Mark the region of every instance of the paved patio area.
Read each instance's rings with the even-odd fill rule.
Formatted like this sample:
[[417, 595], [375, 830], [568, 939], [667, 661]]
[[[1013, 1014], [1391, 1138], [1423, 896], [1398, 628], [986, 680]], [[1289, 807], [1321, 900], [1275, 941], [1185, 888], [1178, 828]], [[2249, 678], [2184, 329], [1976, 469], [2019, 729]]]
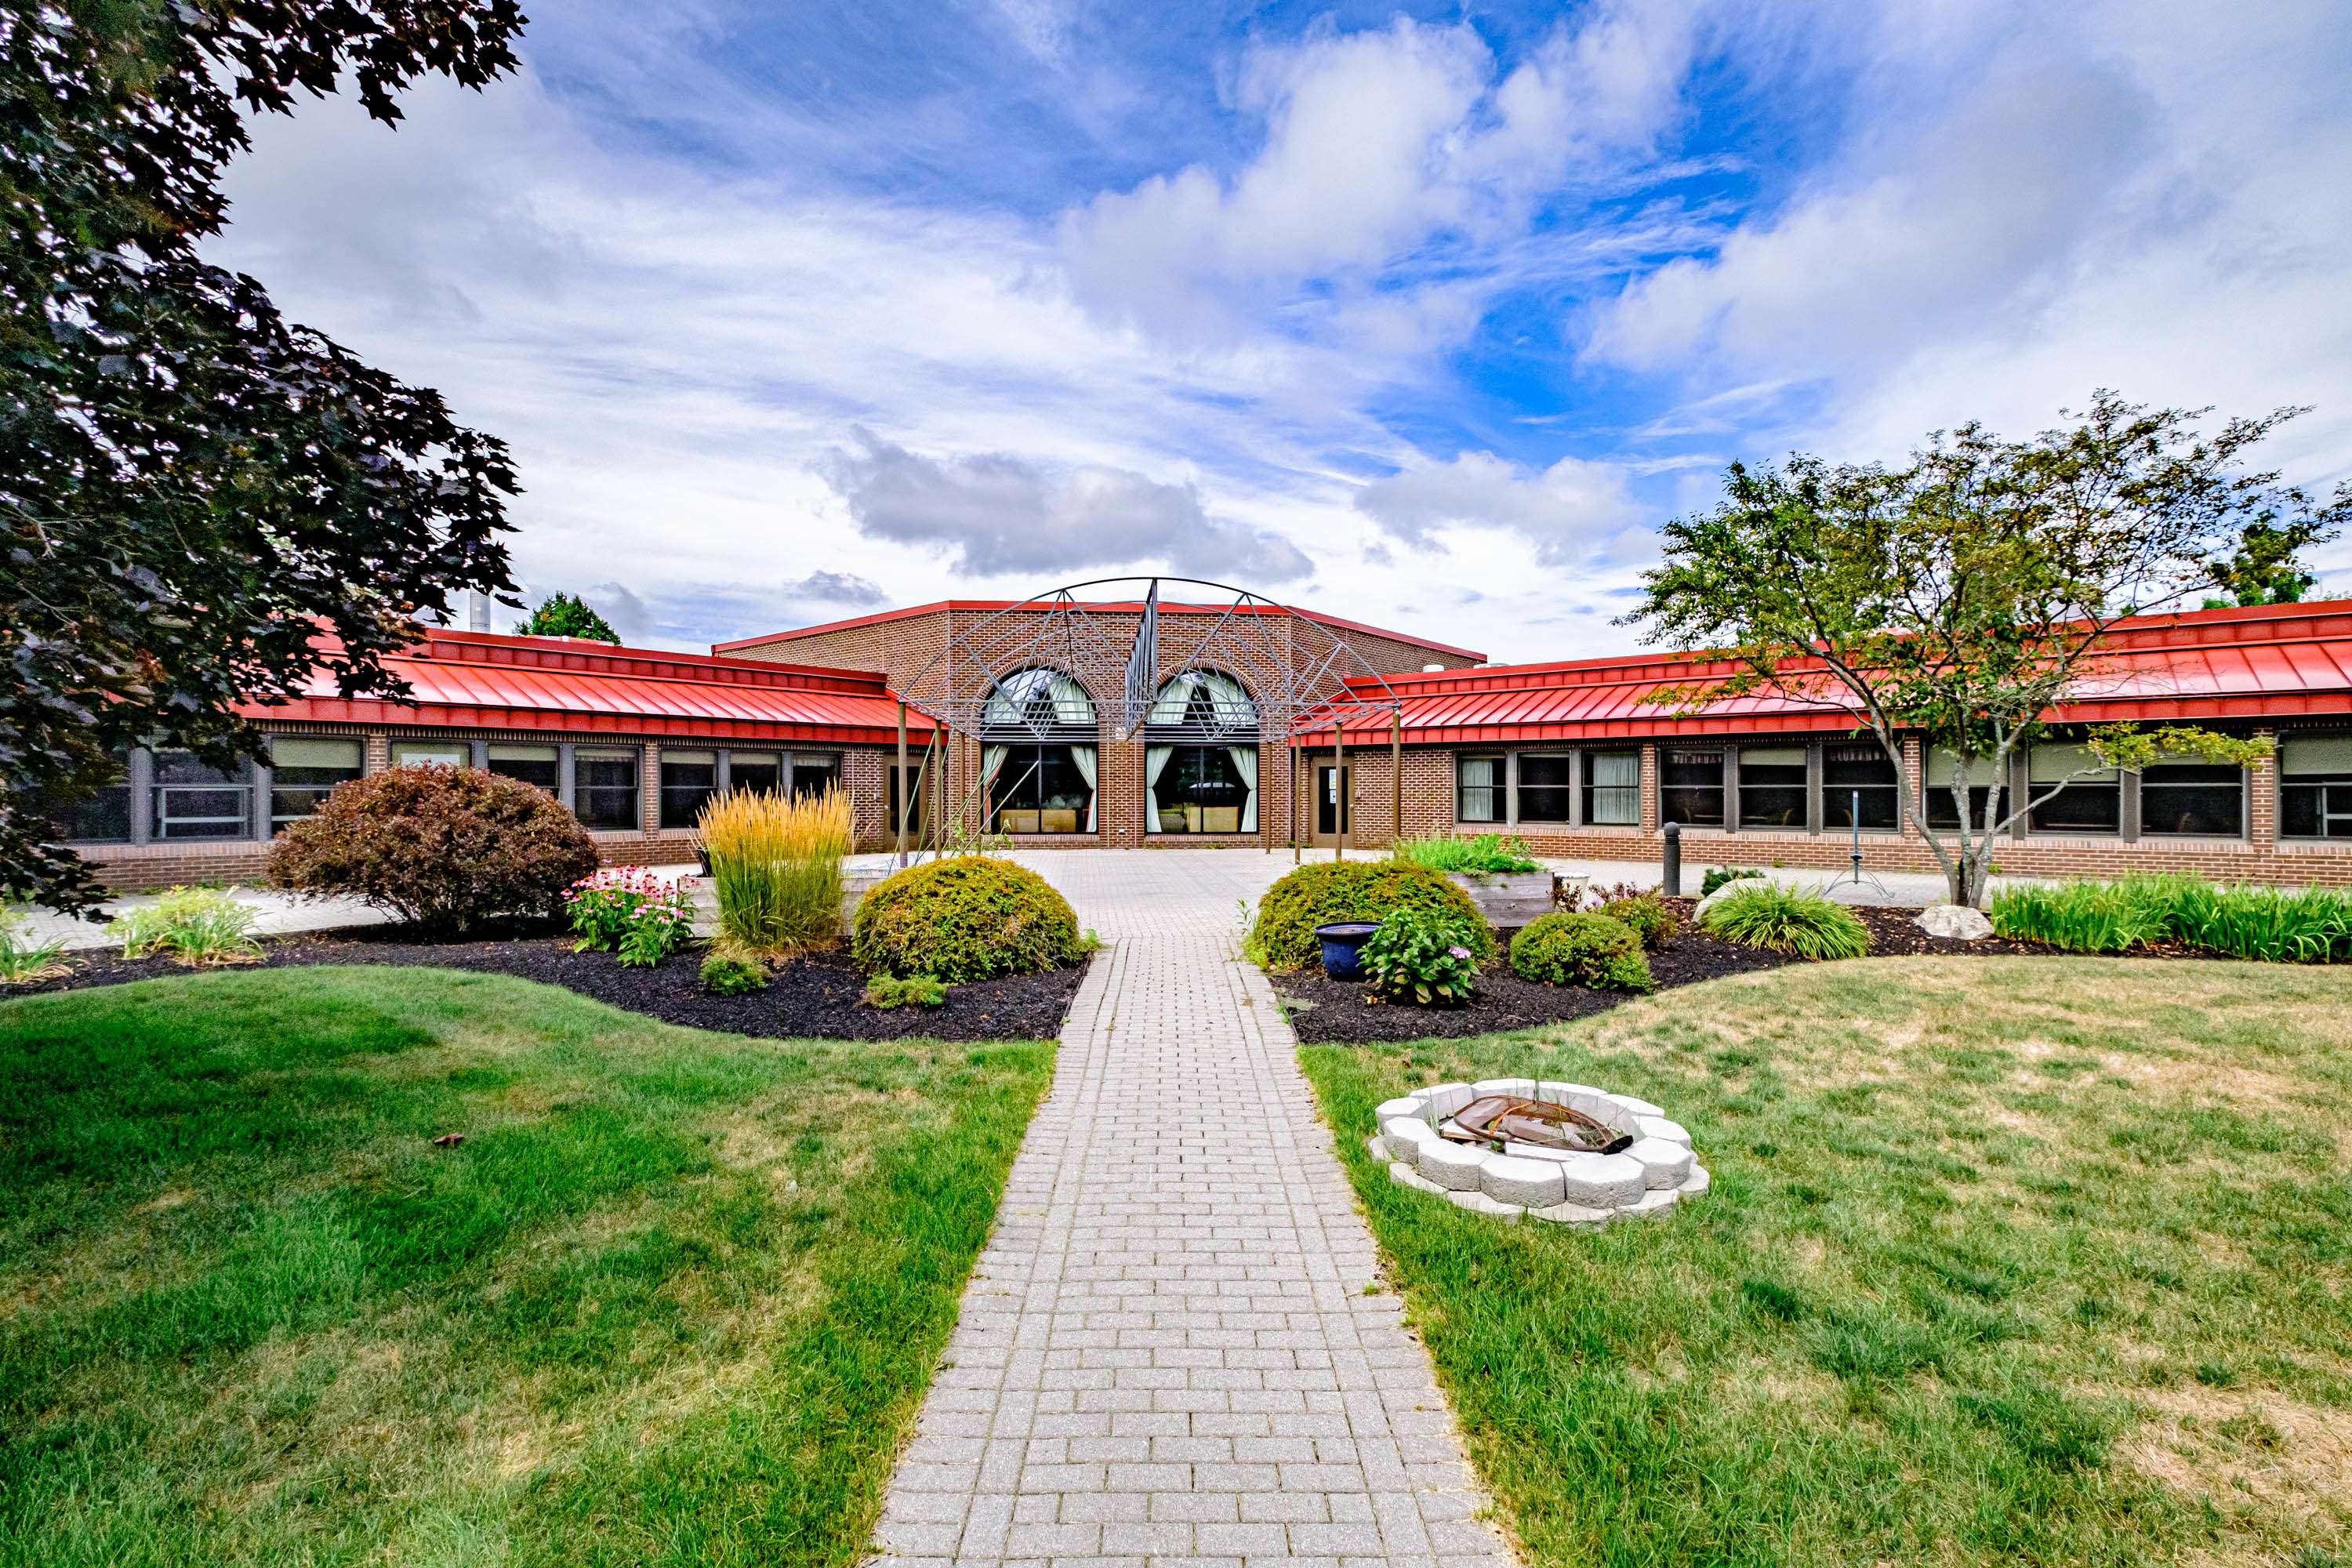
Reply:
[[1230, 850], [1024, 854], [1113, 945], [1090, 973], [1064, 1033], [1055, 1083], [1026, 1137], [938, 1378], [889, 1491], [876, 1546], [895, 1568], [983, 1564], [1294, 1563], [1507, 1568], [1508, 1549], [1490, 1526], [1423, 1347], [1402, 1329], [1396, 1298], [1374, 1293], [1375, 1249], [1293, 1056], [1295, 1041], [1263, 976], [1238, 960], [1242, 909], [1290, 865], [1290, 857]]

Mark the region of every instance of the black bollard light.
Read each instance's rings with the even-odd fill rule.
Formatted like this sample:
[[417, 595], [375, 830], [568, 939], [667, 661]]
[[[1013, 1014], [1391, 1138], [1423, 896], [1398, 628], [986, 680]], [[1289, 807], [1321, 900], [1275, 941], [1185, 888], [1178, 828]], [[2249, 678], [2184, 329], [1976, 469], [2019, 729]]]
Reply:
[[1662, 892], [1668, 898], [1680, 897], [1681, 868], [1680, 829], [1677, 823], [1668, 822], [1663, 826], [1664, 857]]

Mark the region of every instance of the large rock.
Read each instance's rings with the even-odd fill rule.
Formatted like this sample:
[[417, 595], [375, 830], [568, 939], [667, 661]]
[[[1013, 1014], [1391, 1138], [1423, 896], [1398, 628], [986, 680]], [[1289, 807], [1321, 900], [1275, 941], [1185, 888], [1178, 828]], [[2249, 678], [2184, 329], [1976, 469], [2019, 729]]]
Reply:
[[1915, 922], [1924, 932], [1932, 937], [1972, 942], [1985, 939], [1992, 935], [1992, 925], [1988, 916], [1980, 910], [1964, 905], [1937, 904], [1921, 910]]

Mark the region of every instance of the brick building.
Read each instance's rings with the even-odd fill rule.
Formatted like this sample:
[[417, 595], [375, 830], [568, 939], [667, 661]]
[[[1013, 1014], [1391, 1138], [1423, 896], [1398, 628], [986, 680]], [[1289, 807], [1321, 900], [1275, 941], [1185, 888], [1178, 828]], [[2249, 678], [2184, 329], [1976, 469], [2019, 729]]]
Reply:
[[[254, 713], [270, 733], [268, 763], [225, 777], [173, 754], [132, 753], [118, 784], [77, 808], [60, 828], [119, 887], [256, 878], [270, 837], [344, 778], [406, 763], [467, 763], [540, 784], [578, 812], [609, 861], [672, 862], [691, 855], [693, 815], [716, 790], [845, 786], [866, 848], [892, 844], [903, 710], [917, 837], [957, 818], [1032, 847], [1279, 846], [1391, 840], [1400, 803], [1407, 833], [1507, 832], [1548, 854], [1654, 860], [1664, 821], [1679, 822], [1692, 862], [1843, 867], [1857, 829], [1874, 869], [1934, 869], [1917, 825], [1949, 815], [1948, 792], [1903, 800], [1892, 767], [1834, 701], [1738, 697], [1694, 713], [1646, 699], [1726, 677], [1729, 667], [1703, 656], [1650, 655], [1496, 668], [1474, 651], [1306, 611], [1278, 612], [1246, 654], [1213, 668], [1163, 652], [1147, 719], [1122, 733], [1119, 692], [1041, 655], [1012, 605], [953, 600], [720, 644], [707, 658], [554, 639], [436, 630], [394, 665], [414, 689], [404, 702], [341, 698], [325, 685], [294, 704]], [[2147, 616], [2116, 631], [2095, 675], [2053, 719], [2070, 727], [2121, 720], [2195, 722], [2275, 740], [2275, 756], [2248, 770], [2183, 762], [2077, 781], [2014, 832], [1997, 858], [2005, 873], [2062, 875], [2176, 868], [2227, 879], [2352, 885], [2352, 602]], [[908, 690], [950, 646], [981, 647], [992, 689], [975, 725], [936, 728]], [[1325, 667], [1338, 646], [1356, 668], [1329, 695], [1357, 700], [1337, 759], [1330, 722], [1286, 737], [1260, 699]], [[2018, 760], [2010, 787], [2072, 773], [2080, 759], [2063, 740]], [[1160, 604], [1162, 647], [1179, 651], [1218, 608]], [[1087, 605], [1092, 628], [1131, 642], [1143, 605]]]

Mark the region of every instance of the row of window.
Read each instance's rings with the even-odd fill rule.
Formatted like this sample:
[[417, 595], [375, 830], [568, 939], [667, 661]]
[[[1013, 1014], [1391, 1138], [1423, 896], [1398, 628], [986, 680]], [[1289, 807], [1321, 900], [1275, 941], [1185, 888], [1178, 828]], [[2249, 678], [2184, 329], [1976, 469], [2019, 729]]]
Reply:
[[[1803, 744], [1659, 746], [1657, 753], [1659, 819], [1688, 826], [1769, 830], [1895, 831], [1900, 824], [1896, 768], [1874, 742], [1837, 742], [1820, 745], [1818, 782], [1812, 747]], [[2246, 834], [2248, 784], [2244, 769], [2192, 760], [2161, 762], [2132, 776], [2103, 767], [2084, 746], [2035, 746], [2025, 760], [2025, 786], [2036, 795], [2063, 780], [2064, 789], [2031, 810], [2028, 827], [2034, 832], [2079, 835], [2160, 837], [2242, 837]], [[1512, 758], [1465, 754], [1457, 763], [1456, 818], [1464, 824], [1634, 826], [1641, 820], [1641, 758], [1631, 749], [1517, 754], [1514, 801]], [[2352, 839], [2352, 737], [2287, 737], [2278, 749], [2281, 837]], [[1955, 830], [1961, 820], [1953, 792], [1958, 760], [1932, 752], [1923, 790], [1930, 826]], [[1991, 780], [1982, 765], [1965, 782], [1969, 822], [1981, 825]], [[2001, 815], [2013, 810], [2013, 794], [2005, 789]]]
[[[1080, 744], [988, 744], [982, 757], [992, 831], [1024, 834], [1077, 834], [1097, 832], [1097, 747]], [[1144, 759], [1150, 784], [1147, 798], [1147, 830], [1154, 834], [1256, 832], [1258, 751], [1255, 743], [1225, 745], [1147, 745]]]
[[[127, 766], [118, 781], [56, 815], [61, 838], [96, 843], [156, 839], [237, 839], [256, 837], [256, 784], [248, 774], [224, 773], [184, 752], [158, 752], [143, 757], [143, 770]], [[565, 776], [566, 748], [551, 743], [397, 739], [389, 745], [392, 766], [475, 765], [571, 799], [575, 816], [590, 828], [635, 830], [641, 822], [641, 752], [634, 746], [581, 744], [569, 748], [570, 777]], [[724, 788], [814, 794], [840, 782], [839, 754], [753, 750], [665, 748], [659, 755], [658, 820], [662, 827], [692, 828], [705, 805]], [[268, 740], [267, 827], [269, 835], [314, 812], [335, 786], [364, 773], [364, 744], [359, 738], [280, 734]], [[143, 786], [146, 820], [142, 835], [133, 805]]]

